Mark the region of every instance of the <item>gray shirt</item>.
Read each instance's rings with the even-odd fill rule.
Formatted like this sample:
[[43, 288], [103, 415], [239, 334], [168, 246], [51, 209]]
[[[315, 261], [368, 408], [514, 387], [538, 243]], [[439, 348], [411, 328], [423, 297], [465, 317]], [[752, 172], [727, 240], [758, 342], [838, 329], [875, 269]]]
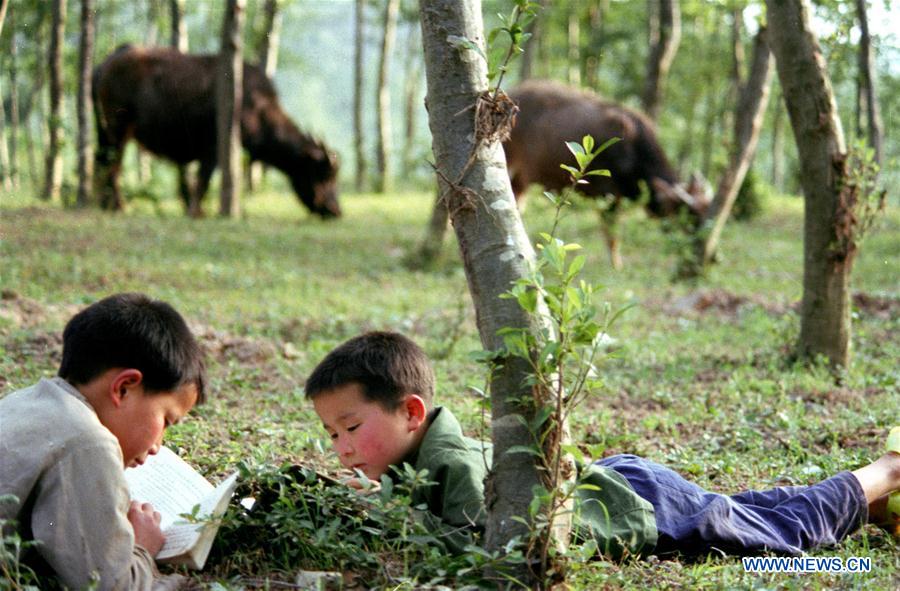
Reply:
[[0, 497], [13, 494], [18, 500], [0, 503], [0, 520], [14, 520], [22, 539], [38, 541], [37, 551], [63, 585], [73, 589], [83, 589], [96, 579], [98, 591], [117, 590], [147, 590], [172, 587], [173, 580], [158, 579], [154, 561], [148, 551], [135, 544], [133, 528], [127, 518], [130, 500], [123, 472], [123, 456], [116, 437], [101, 424], [95, 411], [81, 393], [61, 378], [42, 379], [34, 386], [9, 394], [0, 400]]

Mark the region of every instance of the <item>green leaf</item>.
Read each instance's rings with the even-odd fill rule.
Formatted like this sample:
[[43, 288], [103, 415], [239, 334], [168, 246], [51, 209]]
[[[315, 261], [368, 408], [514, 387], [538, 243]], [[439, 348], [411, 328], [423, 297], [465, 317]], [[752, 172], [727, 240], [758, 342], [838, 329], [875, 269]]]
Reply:
[[532, 456], [537, 457], [541, 457], [541, 453], [535, 446], [521, 445], [515, 445], [508, 448], [506, 453], [510, 454], [521, 453], [525, 453]]

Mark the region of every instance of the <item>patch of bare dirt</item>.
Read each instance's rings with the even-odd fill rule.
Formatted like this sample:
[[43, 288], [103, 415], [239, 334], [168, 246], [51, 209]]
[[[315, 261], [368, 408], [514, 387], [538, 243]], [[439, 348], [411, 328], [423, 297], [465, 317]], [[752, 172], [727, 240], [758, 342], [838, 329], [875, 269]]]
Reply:
[[645, 303], [645, 307], [652, 309], [657, 309], [670, 316], [683, 317], [695, 317], [700, 315], [715, 314], [731, 318], [737, 317], [742, 311], [750, 307], [761, 307], [769, 313], [775, 315], [780, 315], [795, 307], [778, 302], [774, 302], [759, 294], [743, 295], [736, 294], [723, 289], [701, 289], [680, 297], [666, 300], [658, 299], [648, 299]]
[[270, 340], [261, 339], [231, 335], [209, 327], [203, 326], [194, 328], [194, 333], [200, 343], [208, 354], [219, 362], [234, 360], [243, 364], [263, 363], [271, 360], [281, 353], [289, 358], [293, 352], [282, 346], [282, 351]]
[[5, 289], [0, 292], [0, 319], [6, 320], [12, 327], [28, 329], [47, 325], [53, 321], [57, 322], [66, 320], [77, 312], [81, 306], [75, 304], [65, 305], [44, 304], [40, 302], [24, 296], [11, 289]]
[[861, 292], [853, 293], [852, 299], [853, 305], [860, 313], [885, 320], [897, 319], [900, 315], [900, 298], [879, 297]]

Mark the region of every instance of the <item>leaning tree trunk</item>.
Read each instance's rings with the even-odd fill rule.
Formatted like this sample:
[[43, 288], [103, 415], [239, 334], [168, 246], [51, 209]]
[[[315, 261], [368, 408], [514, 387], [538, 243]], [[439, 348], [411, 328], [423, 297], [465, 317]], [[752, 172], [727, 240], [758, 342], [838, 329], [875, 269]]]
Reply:
[[45, 163], [45, 173], [44, 186], [40, 197], [46, 200], [56, 200], [60, 198], [63, 167], [61, 152], [63, 107], [62, 63], [62, 48], [64, 40], [64, 32], [66, 12], [66, 0], [54, 0], [52, 8], [52, 26], [50, 39], [49, 60], [50, 96], [49, 129], [49, 143]]
[[92, 183], [90, 128], [90, 114], [92, 109], [91, 90], [92, 57], [94, 38], [94, 15], [93, 0], [81, 0], [81, 34], [79, 50], [79, 71], [77, 105], [78, 133], [78, 186], [76, 202], [79, 207], [84, 207], [88, 205], [90, 198]]
[[873, 148], [875, 155], [875, 161], [880, 164], [883, 156], [883, 133], [878, 100], [874, 84], [872, 50], [866, 11], [866, 0], [856, 0], [857, 11], [861, 32], [859, 46], [859, 67], [858, 77], [861, 96], [865, 105], [869, 145]]
[[[485, 128], [476, 129], [476, 103], [487, 94], [486, 65], [476, 52], [453, 43], [453, 39], [467, 39], [483, 47], [484, 42], [480, 0], [419, 0], [427, 82], [427, 106], [440, 191], [449, 210], [459, 245], [484, 350], [499, 350], [504, 343], [497, 330], [510, 326], [536, 332], [549, 326], [545, 319], [530, 318], [513, 299], [500, 299], [514, 281], [526, 277], [535, 255], [516, 208], [499, 139], [495, 136], [484, 137]], [[494, 463], [486, 483], [487, 524], [485, 542], [488, 551], [501, 551], [514, 536], [527, 534], [527, 528], [515, 518], [528, 519], [533, 487], [541, 484], [541, 472], [530, 454], [507, 453], [514, 446], [532, 444], [532, 435], [520, 419], [530, 420], [535, 411], [527, 402], [533, 395], [525, 380], [530, 371], [528, 362], [513, 356], [491, 374], [492, 432]], [[547, 583], [522, 565], [516, 575], [532, 587]], [[567, 539], [569, 515], [558, 516], [565, 521], [556, 524], [557, 541]]]
[[187, 53], [189, 49], [188, 36], [188, 32], [185, 20], [185, 0], [170, 0], [171, 27], [170, 46], [183, 53]]
[[399, 0], [387, 0], [384, 17], [384, 30], [377, 86], [377, 139], [376, 160], [378, 176], [375, 188], [376, 192], [383, 193], [391, 189], [393, 175], [391, 157], [390, 89], [389, 81], [390, 64], [396, 29], [399, 6]]
[[245, 0], [228, 0], [223, 22], [221, 47], [219, 58], [217, 84], [217, 110], [218, 163], [221, 173], [220, 200], [220, 215], [224, 217], [236, 217], [240, 210], [241, 128], [240, 116], [242, 100], [243, 60], [242, 55], [242, 34]]
[[[264, 23], [259, 45], [259, 66], [264, 72], [267, 78], [273, 79], [276, 71], [280, 40], [282, 17], [279, 7], [280, 0], [266, 0], [264, 8]], [[252, 191], [261, 184], [263, 178], [264, 166], [262, 162], [254, 161], [249, 164], [247, 175], [249, 191]]]
[[353, 117], [355, 160], [355, 187], [357, 191], [362, 191], [365, 186], [366, 167], [365, 144], [363, 132], [363, 119], [364, 43], [364, 16], [366, 0], [356, 0], [355, 7], [354, 71], [354, 105]]
[[807, 0], [766, 0], [771, 46], [776, 59], [778, 74], [799, 153], [801, 177], [805, 205], [803, 294], [801, 310], [801, 329], [797, 352], [804, 356], [824, 355], [833, 365], [846, 367], [849, 363], [851, 323], [850, 314], [849, 279], [856, 250], [854, 239], [850, 189], [845, 181], [847, 175], [846, 150], [843, 132], [823, 54], [810, 25], [810, 7]]
[[742, 85], [735, 110], [734, 141], [729, 165], [720, 182], [713, 200], [704, 217], [704, 226], [709, 228], [708, 232], [699, 232], [695, 246], [695, 256], [690, 270], [686, 269], [688, 276], [699, 275], [712, 261], [717, 249], [721, 233], [729, 216], [741, 185], [752, 163], [767, 105], [772, 71], [766, 29], [762, 27], [755, 38], [751, 68], [746, 84]]
[[9, 6], [9, 0], [0, 0], [0, 34], [2, 34], [3, 26], [5, 21], [5, 17]]
[[655, 121], [658, 117], [662, 102], [663, 89], [667, 75], [675, 56], [680, 40], [681, 33], [680, 16], [680, 9], [678, 0], [649, 0], [649, 4], [652, 8], [650, 20], [650, 51], [648, 59], [648, 68], [642, 98], [642, 109]]

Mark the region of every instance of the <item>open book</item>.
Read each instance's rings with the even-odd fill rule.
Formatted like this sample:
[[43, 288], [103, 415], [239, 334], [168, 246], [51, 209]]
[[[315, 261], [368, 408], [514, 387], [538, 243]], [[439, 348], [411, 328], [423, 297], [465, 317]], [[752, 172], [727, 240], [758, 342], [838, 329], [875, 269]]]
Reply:
[[[165, 544], [156, 558], [158, 562], [183, 564], [198, 570], [203, 568], [219, 526], [215, 521], [224, 514], [236, 486], [237, 472], [215, 487], [170, 449], [162, 447], [156, 455], [150, 456], [142, 466], [125, 470], [125, 477], [133, 500], [148, 502], [162, 515], [160, 527], [166, 536]], [[198, 504], [200, 509], [195, 515], [204, 522], [190, 523], [179, 515], [190, 514]]]

